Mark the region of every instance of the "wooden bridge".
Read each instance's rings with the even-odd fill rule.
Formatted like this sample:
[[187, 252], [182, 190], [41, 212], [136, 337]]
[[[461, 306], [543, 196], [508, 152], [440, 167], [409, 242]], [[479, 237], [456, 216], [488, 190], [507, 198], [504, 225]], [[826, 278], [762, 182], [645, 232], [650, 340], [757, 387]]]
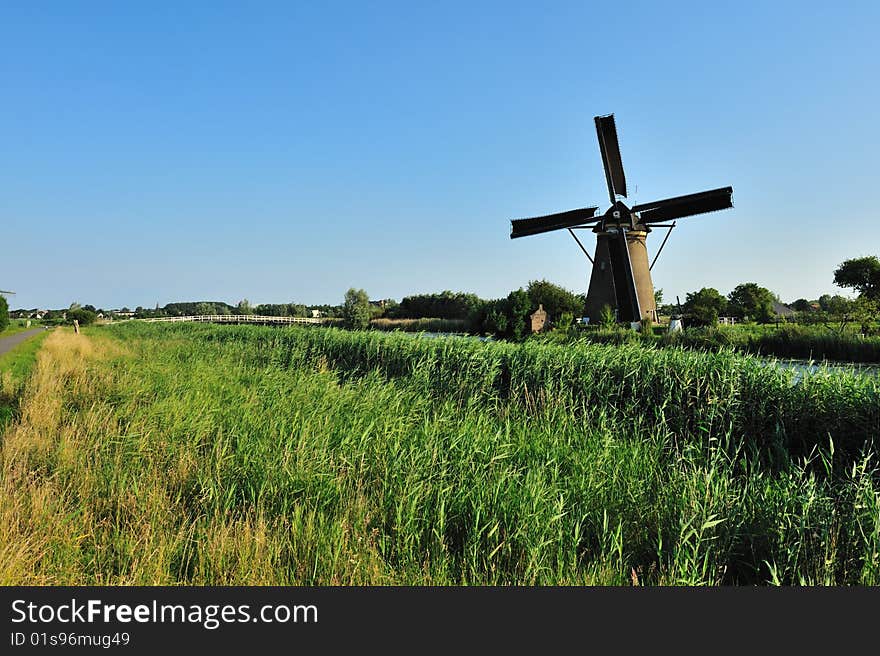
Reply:
[[333, 318], [323, 318], [253, 315], [192, 315], [188, 316], [161, 317], [141, 319], [146, 322], [201, 322], [214, 323], [237, 324], [282, 325], [302, 324], [321, 325], [334, 322]]

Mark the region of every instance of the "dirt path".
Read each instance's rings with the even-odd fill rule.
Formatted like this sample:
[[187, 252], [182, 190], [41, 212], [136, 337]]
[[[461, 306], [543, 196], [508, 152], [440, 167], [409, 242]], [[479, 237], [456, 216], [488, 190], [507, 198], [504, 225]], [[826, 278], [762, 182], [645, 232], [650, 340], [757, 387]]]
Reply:
[[47, 328], [38, 327], [33, 329], [21, 332], [4, 338], [0, 338], [0, 355], [2, 355], [30, 337], [35, 334], [41, 332]]

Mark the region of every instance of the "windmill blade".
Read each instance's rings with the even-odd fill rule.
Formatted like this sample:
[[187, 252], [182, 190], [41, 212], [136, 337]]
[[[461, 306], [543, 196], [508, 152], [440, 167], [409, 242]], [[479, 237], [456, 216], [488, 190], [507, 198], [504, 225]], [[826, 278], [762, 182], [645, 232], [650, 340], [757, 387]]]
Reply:
[[693, 215], [717, 211], [733, 207], [732, 200], [733, 187], [726, 187], [707, 191], [633, 206], [631, 211], [640, 213], [640, 222], [645, 224], [681, 218]]
[[612, 271], [618, 307], [618, 321], [641, 321], [641, 314], [625, 232], [622, 228], [616, 237], [611, 239], [609, 246]]
[[567, 228], [589, 223], [597, 223], [601, 217], [594, 217], [597, 207], [590, 207], [537, 217], [512, 220], [511, 239], [531, 235]]
[[608, 187], [610, 200], [613, 205], [616, 201], [616, 195], [627, 197], [626, 183], [619, 146], [614, 116], [610, 115], [594, 117], [600, 149]]

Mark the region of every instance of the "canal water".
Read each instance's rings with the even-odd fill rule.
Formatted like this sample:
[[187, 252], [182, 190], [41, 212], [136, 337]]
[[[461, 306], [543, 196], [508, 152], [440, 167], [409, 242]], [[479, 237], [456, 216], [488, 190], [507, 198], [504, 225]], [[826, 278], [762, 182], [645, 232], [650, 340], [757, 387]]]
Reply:
[[823, 372], [842, 372], [873, 377], [880, 377], [880, 364], [869, 364], [826, 361], [819, 362], [803, 360], [780, 360], [765, 358], [759, 358], [763, 364], [793, 371], [795, 375], [795, 382], [799, 381], [805, 376]]

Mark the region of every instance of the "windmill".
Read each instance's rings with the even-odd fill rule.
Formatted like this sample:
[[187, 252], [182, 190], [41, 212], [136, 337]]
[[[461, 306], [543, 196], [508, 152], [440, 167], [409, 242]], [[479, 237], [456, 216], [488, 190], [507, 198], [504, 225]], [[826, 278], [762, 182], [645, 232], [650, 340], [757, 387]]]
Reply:
[[[511, 239], [562, 229], [567, 229], [592, 264], [585, 310], [586, 316], [595, 321], [605, 305], [616, 311], [618, 321], [635, 322], [645, 318], [657, 320], [656, 304], [650, 272], [679, 218], [726, 209], [732, 207], [732, 187], [725, 187], [688, 195], [628, 206], [619, 199], [627, 196], [626, 182], [620, 153], [614, 115], [594, 117], [611, 206], [603, 215], [595, 216], [599, 207], [591, 207], [531, 218], [512, 220]], [[646, 245], [647, 234], [657, 227], [668, 230], [654, 259], [649, 266]], [[592, 258], [574, 230], [591, 228], [597, 237], [595, 253]]]

